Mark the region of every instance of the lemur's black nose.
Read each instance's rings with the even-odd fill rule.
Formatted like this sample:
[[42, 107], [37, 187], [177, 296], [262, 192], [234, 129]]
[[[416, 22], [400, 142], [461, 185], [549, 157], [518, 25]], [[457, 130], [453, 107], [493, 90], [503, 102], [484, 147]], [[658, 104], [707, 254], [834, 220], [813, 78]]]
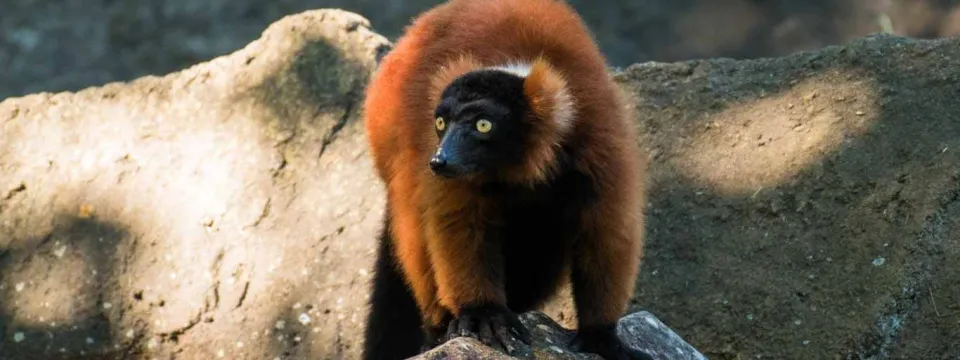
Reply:
[[447, 162], [445, 158], [440, 155], [436, 155], [430, 159], [429, 164], [431, 170], [435, 171], [439, 171], [445, 168], [447, 164]]

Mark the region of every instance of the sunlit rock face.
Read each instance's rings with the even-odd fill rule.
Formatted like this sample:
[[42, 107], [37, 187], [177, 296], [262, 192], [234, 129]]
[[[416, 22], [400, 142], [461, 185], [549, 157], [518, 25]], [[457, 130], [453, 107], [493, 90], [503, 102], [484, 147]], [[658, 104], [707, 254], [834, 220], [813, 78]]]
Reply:
[[20, 353], [47, 358], [116, 357], [259, 358], [264, 359], [355, 350], [363, 315], [373, 230], [378, 227], [382, 203], [379, 185], [374, 179], [357, 119], [361, 91], [387, 41], [371, 31], [364, 18], [337, 10], [318, 10], [283, 19], [264, 31], [260, 39], [235, 53], [162, 77], [150, 77], [72, 93], [33, 95], [0, 103], [0, 193], [0, 329], [3, 335], [0, 359]]

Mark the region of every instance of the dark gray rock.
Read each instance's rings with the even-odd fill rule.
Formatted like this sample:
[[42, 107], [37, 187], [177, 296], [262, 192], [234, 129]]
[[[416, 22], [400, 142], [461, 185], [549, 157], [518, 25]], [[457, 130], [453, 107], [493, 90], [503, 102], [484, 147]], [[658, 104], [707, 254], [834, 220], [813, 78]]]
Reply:
[[618, 332], [622, 340], [626, 342], [630, 348], [650, 354], [654, 360], [666, 359], [677, 360], [707, 360], [702, 354], [654, 315], [646, 311], [640, 311], [628, 315], [621, 319], [618, 325]]
[[[640, 311], [623, 317], [618, 324], [619, 337], [633, 349], [643, 351], [651, 355], [653, 360], [702, 360], [706, 359], [699, 351], [685, 341], [669, 327], [648, 311]], [[521, 315], [521, 320], [531, 332], [532, 340], [531, 347], [536, 360], [602, 360], [598, 355], [576, 352], [568, 345], [575, 335], [575, 331], [566, 329], [542, 312], [535, 311]], [[489, 359], [514, 359], [501, 352], [486, 346], [471, 338], [456, 338], [413, 359], [420, 360]]]

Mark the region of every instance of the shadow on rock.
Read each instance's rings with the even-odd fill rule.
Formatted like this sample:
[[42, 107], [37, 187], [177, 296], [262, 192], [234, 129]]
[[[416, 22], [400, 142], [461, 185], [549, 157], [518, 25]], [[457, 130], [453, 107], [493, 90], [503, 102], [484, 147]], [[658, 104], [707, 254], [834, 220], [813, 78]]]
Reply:
[[1, 359], [101, 359], [105, 357], [125, 357], [134, 355], [134, 349], [126, 348], [122, 343], [124, 335], [117, 323], [111, 323], [110, 318], [122, 318], [128, 302], [136, 301], [135, 295], [128, 297], [117, 293], [117, 267], [124, 266], [123, 254], [134, 244], [127, 243], [129, 234], [124, 225], [105, 220], [65, 214], [55, 217], [52, 231], [36, 238], [13, 240], [17, 247], [0, 250], [0, 334], [4, 334], [0, 346]]
[[[252, 55], [246, 59], [246, 70], [252, 74], [268, 74], [248, 90], [235, 96], [231, 103], [250, 104], [269, 111], [258, 116], [264, 122], [265, 128], [276, 141], [278, 147], [293, 144], [297, 148], [316, 148], [315, 157], [322, 155], [337, 135], [360, 108], [360, 102], [372, 67], [389, 46], [386, 42], [377, 43], [373, 41], [359, 42], [347, 37], [365, 37], [372, 38], [376, 35], [369, 31], [367, 20], [349, 13], [339, 13], [338, 21], [319, 21], [312, 26], [340, 27], [340, 29], [327, 29], [323, 33], [315, 31], [281, 32], [265, 32], [262, 42], [278, 42], [273, 46], [281, 49], [292, 49], [292, 54], [282, 58]], [[317, 134], [308, 133], [317, 129], [317, 122], [325, 122], [329, 119], [335, 120], [322, 126], [324, 132], [319, 143], [309, 143]]]

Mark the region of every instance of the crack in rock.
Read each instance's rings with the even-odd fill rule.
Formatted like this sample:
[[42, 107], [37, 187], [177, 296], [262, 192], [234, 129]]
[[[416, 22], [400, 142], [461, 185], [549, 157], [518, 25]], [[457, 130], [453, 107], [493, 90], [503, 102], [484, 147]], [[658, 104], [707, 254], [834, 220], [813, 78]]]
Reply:
[[286, 167], [289, 164], [283, 151], [277, 151], [280, 158], [279, 162], [276, 167], [276, 168], [271, 171], [271, 177], [275, 183], [280, 174]]
[[211, 277], [213, 280], [213, 284], [211, 284], [210, 290], [212, 293], [213, 299], [212, 306], [210, 303], [209, 297], [208, 297], [206, 306], [202, 312], [207, 313], [214, 311], [219, 305], [220, 300], [219, 297], [219, 290], [220, 284], [219, 275], [225, 254], [225, 250], [221, 248], [215, 257], [210, 269]]
[[0, 212], [4, 211], [7, 200], [8, 201], [18, 194], [26, 191], [26, 187], [25, 182], [21, 182], [21, 183], [12, 189], [7, 192], [0, 200]]
[[350, 100], [346, 103], [343, 115], [342, 115], [332, 127], [330, 131], [324, 136], [318, 156], [321, 157], [325, 152], [328, 146], [332, 143], [336, 136], [348, 122], [352, 114], [357, 101], [354, 96], [350, 95]]
[[220, 287], [219, 272], [222, 262], [225, 256], [225, 251], [221, 248], [217, 253], [210, 267], [210, 272], [213, 282], [208, 289], [204, 296], [204, 306], [195, 313], [184, 326], [177, 328], [171, 331], [157, 334], [166, 340], [170, 340], [176, 343], [180, 337], [193, 328], [202, 321], [213, 322], [213, 317], [209, 315], [219, 307], [220, 300], [219, 289]]
[[200, 323], [202, 316], [202, 312], [197, 312], [188, 322], [186, 325], [168, 332], [158, 334], [165, 340], [163, 341], [169, 340], [175, 343], [178, 341], [179, 337]]
[[245, 281], [243, 289], [235, 306], [234, 309], [240, 308], [243, 304], [247, 296], [249, 289], [250, 283], [249, 279], [248, 281]]
[[26, 186], [24, 182], [22, 182], [14, 188], [8, 191], [6, 195], [4, 196], [3, 200], [8, 200], [12, 199], [15, 195], [26, 190]]
[[256, 219], [251, 223], [243, 227], [247, 229], [259, 226], [259, 225], [265, 218], [269, 216], [271, 206], [272, 198], [268, 197], [264, 204], [260, 213]]

